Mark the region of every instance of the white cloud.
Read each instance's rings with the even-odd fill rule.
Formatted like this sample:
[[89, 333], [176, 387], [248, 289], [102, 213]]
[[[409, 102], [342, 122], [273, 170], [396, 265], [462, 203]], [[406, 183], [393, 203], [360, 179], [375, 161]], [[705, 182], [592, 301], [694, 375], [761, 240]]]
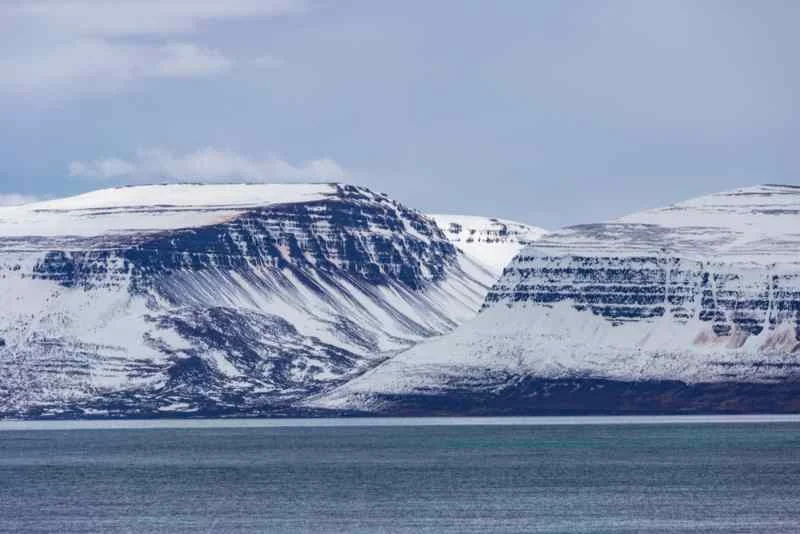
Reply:
[[107, 1], [86, 0], [25, 0], [10, 8], [6, 7], [7, 15], [48, 27], [51, 31], [84, 36], [127, 36], [184, 33], [194, 31], [200, 24], [220, 20], [254, 17], [267, 17], [302, 12], [306, 3], [302, 0], [126, 0]]
[[69, 167], [70, 176], [88, 177], [102, 179], [108, 179], [129, 176], [136, 174], [138, 169], [134, 164], [114, 158], [85, 163], [77, 161], [72, 162]]
[[12, 206], [21, 205], [33, 202], [40, 200], [36, 197], [32, 196], [13, 193], [0, 193], [0, 207], [5, 206]]
[[281, 60], [264, 54], [247, 57], [229, 57], [223, 51], [197, 44], [198, 39], [172, 40], [169, 35], [197, 33], [205, 23], [260, 17], [271, 17], [301, 12], [305, 9], [304, 0], [129, 0], [106, 1], [84, 0], [22, 0], [4, 8], [0, 23], [0, 33], [7, 36], [6, 43], [0, 38], [0, 91], [39, 96], [43, 94], [61, 98], [84, 92], [95, 93], [123, 88], [137, 80], [160, 78], [194, 78], [215, 76], [226, 73], [238, 66], [244, 69], [259, 69], [281, 66]]
[[69, 167], [70, 176], [103, 180], [123, 180], [134, 183], [169, 181], [192, 182], [220, 182], [237, 181], [260, 182], [341, 181], [348, 175], [343, 168], [333, 160], [327, 159], [312, 160], [295, 165], [276, 157], [269, 157], [262, 159], [252, 159], [230, 151], [210, 147], [181, 155], [161, 148], [153, 148], [139, 151], [134, 159], [128, 161], [116, 158], [83, 162], [74, 160]]
[[133, 45], [94, 40], [85, 40], [71, 43], [27, 57], [0, 58], [0, 71], [6, 73], [0, 80], [0, 86], [13, 91], [49, 90], [54, 91], [80, 87], [90, 91], [101, 91], [116, 88], [135, 79], [208, 77], [223, 73], [232, 67], [234, 62], [215, 50], [208, 49], [189, 43], [169, 43], [162, 45]]
[[156, 64], [156, 71], [161, 75], [169, 77], [184, 77], [213, 75], [227, 70], [232, 66], [232, 61], [216, 51], [201, 48], [193, 44], [187, 43], [171, 43], [160, 49], [163, 55]]
[[285, 63], [282, 59], [272, 56], [266, 55], [255, 58], [252, 62], [257, 67], [265, 69], [271, 69], [278, 68], [284, 65]]

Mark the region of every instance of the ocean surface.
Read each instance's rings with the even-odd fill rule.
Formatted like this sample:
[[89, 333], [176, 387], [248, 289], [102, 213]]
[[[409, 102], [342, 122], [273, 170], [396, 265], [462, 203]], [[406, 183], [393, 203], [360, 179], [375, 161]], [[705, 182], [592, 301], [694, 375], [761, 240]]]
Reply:
[[643, 532], [800, 533], [800, 419], [788, 417], [713, 418], [596, 418], [423, 419], [275, 421], [164, 421], [57, 423], [0, 423], [0, 532], [205, 533], [471, 533], [501, 532], [594, 533]]

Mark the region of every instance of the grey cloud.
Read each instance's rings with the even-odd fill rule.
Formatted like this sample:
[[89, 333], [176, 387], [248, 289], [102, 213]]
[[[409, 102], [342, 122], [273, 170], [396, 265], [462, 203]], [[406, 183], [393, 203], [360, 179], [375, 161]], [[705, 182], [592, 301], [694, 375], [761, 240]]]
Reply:
[[246, 69], [260, 69], [278, 66], [282, 61], [262, 52], [254, 57], [232, 57], [219, 49], [181, 38], [175, 41], [171, 34], [195, 34], [203, 24], [228, 20], [271, 17], [302, 12], [306, 5], [300, 0], [230, 0], [225, 2], [200, 0], [156, 0], [101, 2], [82, 0], [26, 0], [8, 7], [4, 20], [6, 44], [0, 36], [0, 90], [15, 94], [64, 98], [125, 88], [135, 81], [157, 78], [186, 78], [211, 77], [230, 72], [235, 67]]
[[[151, 20], [121, 21], [107, 12], [85, 23], [32, 12], [0, 17], [0, 115], [10, 127], [0, 129], [0, 189], [46, 195], [69, 194], [98, 185], [98, 180], [131, 180], [114, 167], [144, 164], [135, 147], [168, 147], [177, 161], [208, 145], [251, 162], [266, 162], [265, 146], [296, 169], [327, 154], [346, 169], [345, 179], [369, 185], [422, 210], [496, 215], [553, 228], [565, 224], [600, 220], [706, 193], [760, 182], [798, 182], [800, 158], [795, 141], [800, 135], [798, 47], [800, 3], [787, 1], [733, 2], [726, 0], [552, 0], [508, 2], [457, 0], [391, 2], [310, 0], [304, 8], [271, 16], [254, 3], [165, 1], [183, 14]], [[63, 179], [68, 162], [77, 160], [88, 166], [79, 178]], [[188, 15], [195, 4], [208, 11]]]
[[[711, 129], [717, 133], [739, 126], [745, 121], [752, 127], [768, 127], [785, 122], [787, 108], [794, 107], [796, 79], [789, 83], [786, 67], [794, 61], [792, 46], [781, 46], [779, 33], [771, 34], [762, 31], [764, 11], [744, 9], [730, 2], [658, 1], [617, 0], [610, 2], [583, 4], [564, 29], [566, 37], [546, 39], [533, 35], [519, 41], [499, 59], [486, 67], [486, 74], [494, 78], [502, 92], [521, 98], [528, 97], [534, 106], [546, 105], [571, 114], [593, 117], [606, 123], [644, 124], [653, 129], [678, 127]], [[790, 8], [800, 17], [800, 9]]]

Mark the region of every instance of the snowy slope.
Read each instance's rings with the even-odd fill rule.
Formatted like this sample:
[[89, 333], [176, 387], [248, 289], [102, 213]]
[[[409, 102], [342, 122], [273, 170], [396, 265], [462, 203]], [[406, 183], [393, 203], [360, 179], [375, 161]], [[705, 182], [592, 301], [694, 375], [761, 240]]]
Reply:
[[202, 226], [222, 222], [248, 209], [278, 204], [320, 200], [336, 194], [336, 187], [332, 184], [228, 184], [215, 185], [168, 184], [160, 185], [115, 188], [95, 191], [73, 197], [9, 207], [0, 208], [0, 237], [18, 237], [97, 236], [112, 234], [166, 230]]
[[[590, 389], [623, 383], [637, 403], [658, 408], [660, 402], [683, 409], [693, 404], [715, 410], [725, 405], [748, 406], [754, 391], [730, 384], [755, 384], [759, 395], [770, 396], [769, 386], [800, 383], [800, 255], [800, 188], [789, 186], [755, 186], [698, 198], [665, 208], [641, 212], [606, 223], [573, 227], [547, 235], [517, 255], [487, 297], [482, 314], [449, 334], [424, 343], [388, 361], [315, 402], [317, 406], [380, 409], [424, 395], [437, 401], [482, 390], [483, 402], [500, 390], [507, 394], [523, 383], [531, 413], [540, 405], [553, 406], [551, 388], [568, 380], [571, 393], [558, 397], [562, 407], [591, 409]], [[659, 401], [630, 392], [649, 384], [684, 384], [694, 396], [685, 406], [673, 398], [674, 391], [655, 390]], [[762, 405], [774, 410], [799, 409], [792, 399], [800, 392], [798, 388], [786, 399]], [[709, 390], [719, 397], [708, 404]]]
[[521, 223], [502, 219], [476, 216], [429, 214], [449, 240], [469, 257], [484, 266], [499, 278], [506, 266], [511, 260], [522, 248], [545, 235], [546, 230]]
[[284, 409], [293, 400], [338, 384], [424, 339], [446, 332], [474, 315], [494, 278], [484, 268], [461, 256], [428, 218], [368, 189], [336, 184], [242, 185], [147, 185], [99, 191], [67, 199], [0, 209], [0, 413], [35, 415], [61, 414], [268, 413]]

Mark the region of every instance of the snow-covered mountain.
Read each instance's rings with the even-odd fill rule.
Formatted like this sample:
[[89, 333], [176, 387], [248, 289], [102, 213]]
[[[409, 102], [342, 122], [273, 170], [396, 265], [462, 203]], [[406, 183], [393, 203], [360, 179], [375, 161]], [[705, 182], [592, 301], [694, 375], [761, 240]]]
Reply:
[[320, 406], [400, 413], [489, 413], [705, 411], [800, 411], [800, 187], [767, 185], [709, 195], [664, 208], [640, 212], [605, 223], [576, 226], [547, 235], [517, 255], [487, 297], [481, 314], [447, 335], [425, 342], [395, 357], [311, 404]]
[[545, 230], [540, 228], [513, 221], [495, 218], [473, 216], [430, 214], [442, 231], [454, 245], [472, 259], [484, 266], [498, 277], [502, 274], [503, 270], [517, 253], [527, 245], [539, 239], [546, 234]]
[[475, 314], [495, 276], [456, 250], [430, 219], [366, 188], [334, 184], [298, 184], [294, 185], [165, 185], [109, 189], [64, 199], [0, 209], [0, 414], [150, 415], [161, 413], [273, 413], [298, 399], [341, 383], [426, 338], [444, 333]]

